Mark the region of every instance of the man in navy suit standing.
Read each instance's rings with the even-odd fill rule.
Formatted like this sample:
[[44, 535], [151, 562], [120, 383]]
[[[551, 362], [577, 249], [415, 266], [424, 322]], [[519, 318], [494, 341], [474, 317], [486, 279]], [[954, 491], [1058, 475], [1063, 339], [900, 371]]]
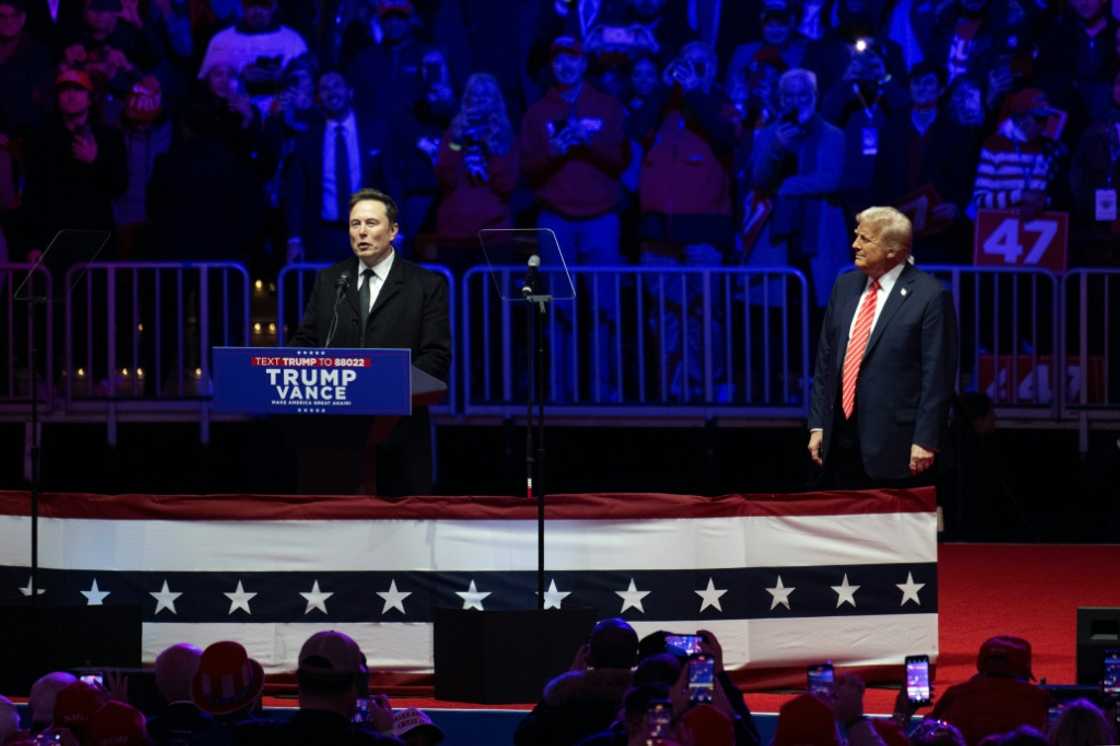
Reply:
[[858, 214], [854, 243], [856, 270], [839, 276], [833, 287], [820, 335], [809, 419], [809, 455], [823, 469], [826, 486], [849, 489], [910, 485], [932, 466], [942, 446], [955, 382], [958, 353], [958, 331], [952, 296], [936, 278], [917, 269], [911, 260], [912, 230], [909, 219], [893, 207], [872, 207]]
[[329, 70], [321, 74], [318, 85], [319, 103], [324, 119], [316, 122], [298, 141], [285, 172], [285, 211], [288, 233], [288, 261], [323, 261], [339, 259], [346, 255], [347, 222], [350, 196], [363, 187], [384, 183], [384, 148], [386, 133], [382, 119], [367, 120], [356, 113], [353, 107], [353, 91], [340, 71]]

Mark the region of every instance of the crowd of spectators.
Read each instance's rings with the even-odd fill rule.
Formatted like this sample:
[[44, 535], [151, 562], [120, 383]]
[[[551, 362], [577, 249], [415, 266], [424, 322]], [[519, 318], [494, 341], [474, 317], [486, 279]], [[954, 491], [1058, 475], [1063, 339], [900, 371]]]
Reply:
[[[1120, 168], [1120, 89], [1116, 5], [1102, 0], [743, 0], [528, 0], [0, 0], [0, 259], [22, 260], [40, 250], [63, 228], [112, 231], [106, 259], [234, 259], [272, 271], [288, 261], [340, 259], [347, 251], [341, 212], [347, 196], [359, 186], [383, 187], [401, 203], [402, 252], [459, 266], [479, 261], [476, 232], [484, 227], [550, 227], [577, 263], [796, 266], [807, 272], [817, 304], [824, 304], [834, 273], [848, 263], [851, 216], [869, 204], [923, 203], [914, 250], [918, 262], [971, 262], [972, 223], [979, 208], [1070, 211], [1073, 263], [1115, 263], [1120, 230], [1113, 201]], [[617, 313], [604, 296], [603, 324]]]
[[[298, 710], [282, 716], [262, 710], [263, 670], [239, 642], [217, 641], [203, 650], [188, 644], [172, 645], [157, 657], [153, 673], [160, 700], [143, 711], [128, 704], [129, 687], [126, 678], [106, 672], [103, 685], [62, 671], [45, 675], [32, 686], [23, 724], [16, 706], [0, 696], [0, 746], [70, 745], [75, 746], [266, 746], [369, 745], [438, 746], [446, 736], [424, 711], [413, 708], [393, 709], [386, 696], [369, 692], [370, 669], [360, 645], [339, 630], [313, 633], [301, 646], [297, 666]], [[695, 643], [681, 646], [682, 637], [658, 630], [641, 639], [625, 620], [616, 617], [598, 622], [577, 652], [570, 669], [547, 682], [537, 706], [521, 720], [512, 740], [516, 746], [762, 746], [759, 729], [742, 693], [724, 668], [722, 647], [714, 634], [703, 629], [687, 637]], [[1116, 698], [1099, 704], [1084, 698], [1055, 703], [1050, 693], [1033, 682], [1030, 644], [1019, 637], [998, 636], [985, 641], [978, 654], [976, 675], [936, 696], [930, 716], [915, 719], [918, 708], [901, 688], [892, 718], [866, 716], [864, 705], [865, 684], [855, 672], [838, 675], [833, 685], [791, 698], [780, 709], [770, 746], [1102, 746], [1115, 743]]]

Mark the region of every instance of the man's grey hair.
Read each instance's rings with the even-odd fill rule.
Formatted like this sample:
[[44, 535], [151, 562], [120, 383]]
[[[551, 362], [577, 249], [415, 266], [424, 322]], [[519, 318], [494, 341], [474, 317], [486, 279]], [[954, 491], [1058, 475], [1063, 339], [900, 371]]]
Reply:
[[66, 672], [52, 672], [40, 677], [32, 686], [28, 702], [33, 724], [49, 724], [53, 721], [53, 717], [56, 698], [59, 691], [77, 681], [76, 677]]
[[789, 82], [798, 81], [804, 82], [812, 91], [815, 97], [817, 94], [817, 77], [814, 72], [806, 69], [799, 68], [795, 68], [784, 72], [779, 80], [779, 88], [785, 85]]

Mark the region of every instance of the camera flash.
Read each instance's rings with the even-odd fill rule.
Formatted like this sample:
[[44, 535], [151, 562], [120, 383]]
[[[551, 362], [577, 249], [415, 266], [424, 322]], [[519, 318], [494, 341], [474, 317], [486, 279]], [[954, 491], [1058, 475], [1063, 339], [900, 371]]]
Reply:
[[855, 43], [855, 49], [858, 53], [862, 53], [866, 51], [868, 46], [866, 39], [860, 38]]

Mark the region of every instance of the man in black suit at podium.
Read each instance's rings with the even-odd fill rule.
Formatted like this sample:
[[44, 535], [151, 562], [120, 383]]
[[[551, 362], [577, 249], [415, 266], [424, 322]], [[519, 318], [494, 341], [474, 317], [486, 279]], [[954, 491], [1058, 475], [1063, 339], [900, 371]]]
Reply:
[[[349, 241], [354, 255], [319, 272], [299, 329], [291, 338], [290, 346], [328, 347], [407, 348], [412, 351], [412, 365], [442, 381], [449, 380], [451, 345], [447, 284], [443, 278], [395, 255], [392, 243], [398, 233], [398, 207], [390, 196], [374, 189], [361, 189], [350, 198]], [[386, 497], [432, 493], [430, 428], [427, 407], [416, 407], [411, 418], [379, 418], [372, 428], [364, 417], [337, 417], [326, 420], [328, 432], [314, 426], [301, 447], [300, 485], [303, 492], [354, 492], [357, 488]], [[338, 321], [332, 330], [337, 297]]]

